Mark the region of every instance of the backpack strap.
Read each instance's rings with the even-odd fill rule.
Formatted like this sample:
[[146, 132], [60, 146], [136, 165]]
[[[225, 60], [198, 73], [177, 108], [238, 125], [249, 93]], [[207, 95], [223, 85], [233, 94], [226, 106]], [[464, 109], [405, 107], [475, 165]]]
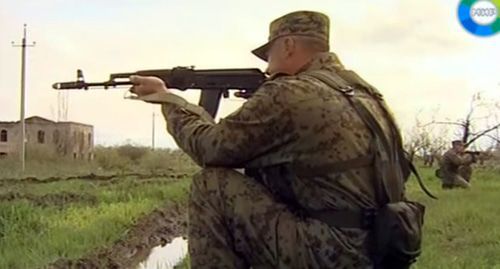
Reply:
[[[435, 199], [438, 199], [429, 192], [423, 183], [421, 178], [414, 166], [410, 161], [406, 159], [402, 145], [402, 140], [393, 118], [386, 107], [382, 102], [382, 95], [374, 88], [359, 77], [358, 75], [351, 71], [342, 71], [342, 78], [339, 74], [337, 79], [333, 79], [322, 71], [312, 71], [307, 74], [319, 80], [343, 94], [365, 124], [370, 130], [374, 136], [374, 140], [372, 146], [375, 154], [379, 154], [381, 170], [384, 175], [375, 175], [379, 182], [374, 186], [378, 202], [384, 204], [388, 202], [398, 201], [402, 199], [403, 188], [404, 182], [398, 182], [407, 176], [407, 172], [402, 169], [407, 168], [414, 173], [421, 188], [427, 195]], [[393, 139], [389, 141], [381, 126], [362, 102], [358, 99], [354, 97], [354, 87], [350, 85], [355, 85], [367, 90], [370, 96], [374, 97], [380, 107], [383, 111], [388, 121]], [[393, 177], [390, 186], [387, 177]], [[401, 184], [401, 186], [393, 186], [395, 181]], [[380, 186], [380, 185], [382, 185], [382, 192]], [[397, 173], [403, 173], [398, 175]]]
[[[388, 186], [386, 172], [391, 170], [391, 163], [394, 158], [393, 154], [391, 154], [391, 145], [380, 125], [363, 103], [360, 102], [358, 98], [355, 98], [354, 88], [338, 76], [334, 79], [333, 79], [322, 71], [321, 70], [309, 72], [308, 74], [327, 85], [331, 88], [342, 93], [342, 94], [353, 108], [372, 134], [373, 138], [371, 145], [371, 150], [373, 154], [377, 154], [376, 158], [380, 161], [371, 165], [379, 166], [384, 173], [375, 172], [374, 189], [377, 203], [381, 206], [390, 202], [401, 200], [403, 192], [403, 187], [402, 183], [397, 186]], [[391, 181], [391, 183], [396, 182], [397, 179]]]
[[389, 123], [391, 126], [391, 131], [395, 138], [396, 146], [398, 150], [398, 155], [399, 161], [402, 167], [403, 171], [404, 178], [407, 178], [412, 172], [417, 180], [419, 186], [425, 194], [434, 199], [439, 199], [429, 191], [423, 182], [421, 177], [413, 163], [410, 159], [406, 157], [407, 155], [403, 147], [402, 138], [399, 131], [398, 127], [396, 126], [394, 118], [389, 111], [386, 105], [382, 102], [383, 98], [381, 93], [374, 87], [363, 79], [356, 73], [350, 70], [342, 70], [338, 72], [339, 76], [351, 85], [359, 86], [367, 90], [369, 94], [373, 96], [389, 121]]

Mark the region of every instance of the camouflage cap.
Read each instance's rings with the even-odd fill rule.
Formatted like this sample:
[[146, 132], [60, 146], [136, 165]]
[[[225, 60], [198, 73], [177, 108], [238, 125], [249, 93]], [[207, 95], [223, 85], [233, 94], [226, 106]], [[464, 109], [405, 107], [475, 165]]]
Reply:
[[271, 22], [270, 27], [268, 41], [267, 43], [252, 51], [253, 54], [265, 61], [267, 61], [267, 53], [273, 41], [281, 37], [294, 35], [297, 36], [306, 36], [316, 38], [321, 41], [324, 41], [328, 46], [329, 42], [329, 18], [324, 14], [318, 12], [308, 11], [297, 11], [285, 15]]

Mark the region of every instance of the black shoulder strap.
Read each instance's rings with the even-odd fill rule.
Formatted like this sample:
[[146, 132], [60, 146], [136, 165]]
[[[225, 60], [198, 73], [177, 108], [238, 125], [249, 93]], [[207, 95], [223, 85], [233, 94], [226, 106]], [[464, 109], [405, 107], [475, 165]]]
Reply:
[[394, 176], [389, 179], [387, 173], [392, 172], [390, 167], [394, 159], [394, 154], [392, 154], [392, 147], [382, 128], [372, 114], [358, 98], [354, 98], [354, 88], [339, 77], [335, 80], [330, 78], [330, 75], [324, 74], [323, 71], [315, 71], [308, 74], [321, 81], [335, 90], [340, 91], [354, 109], [358, 115], [372, 133], [373, 137], [372, 146], [372, 153], [376, 155], [379, 162], [372, 164], [376, 167], [380, 167], [380, 170], [375, 175], [374, 187], [375, 191], [376, 199], [381, 206], [389, 202], [401, 201], [403, 194], [403, 182]]
[[[399, 158], [404, 158], [404, 156], [400, 156], [403, 151], [400, 135], [390, 114], [387, 118], [390, 122], [391, 132], [394, 137], [391, 142], [389, 141], [380, 124], [362, 102], [357, 98], [353, 98], [354, 94], [354, 88], [350, 85], [355, 78], [350, 78], [348, 82], [339, 76], [340, 81], [335, 81], [321, 71], [312, 71], [307, 74], [321, 81], [336, 90], [341, 92], [346, 98], [362, 120], [374, 136], [374, 140], [375, 154], [380, 154], [382, 169], [391, 169], [391, 167], [384, 167], [393, 165], [400, 164]], [[404, 186], [388, 186], [386, 176], [377, 176], [379, 182], [378, 185], [382, 185], [385, 191], [385, 195], [376, 186], [377, 200], [383, 202], [386, 198], [390, 201], [397, 201]], [[411, 162], [408, 163], [410, 169], [416, 176], [420, 186], [425, 193], [431, 197], [437, 199], [436, 197], [429, 192], [421, 180], [420, 176]], [[380, 103], [381, 97], [380, 93], [379, 96], [375, 96], [385, 114], [389, 114], [384, 105]], [[404, 185], [404, 182], [398, 182], [398, 175], [393, 175], [397, 177], [391, 183], [397, 182]], [[366, 88], [365, 82], [361, 80], [360, 86]], [[399, 178], [403, 178], [402, 174]]]
[[403, 169], [404, 169], [403, 173], [407, 178], [411, 172], [414, 174], [421, 189], [430, 197], [434, 199], [439, 199], [431, 193], [426, 187], [423, 182], [418, 171], [412, 162], [407, 158], [406, 153], [403, 148], [402, 139], [399, 130], [396, 125], [393, 117], [386, 107], [386, 105], [381, 102], [382, 98], [382, 94], [374, 87], [363, 79], [357, 74], [353, 71], [349, 70], [342, 70], [337, 73], [342, 79], [348, 83], [353, 86], [359, 86], [369, 91], [369, 94], [373, 96], [389, 121], [395, 140], [398, 151], [398, 156]]

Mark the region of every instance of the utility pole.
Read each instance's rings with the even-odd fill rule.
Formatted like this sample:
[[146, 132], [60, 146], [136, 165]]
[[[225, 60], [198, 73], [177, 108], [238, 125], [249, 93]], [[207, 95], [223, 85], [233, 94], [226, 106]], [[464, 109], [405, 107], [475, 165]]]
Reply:
[[152, 117], [152, 150], [156, 149], [155, 148], [155, 112], [153, 112]]
[[22, 47], [21, 68], [21, 102], [20, 106], [21, 112], [20, 110], [21, 137], [20, 148], [21, 170], [24, 174], [25, 168], [25, 144], [26, 140], [25, 135], [26, 131], [25, 130], [25, 69], [26, 51], [26, 47], [35, 47], [36, 42], [30, 43], [32, 44], [27, 44], [27, 37], [26, 24], [24, 24], [23, 36], [21, 44], [16, 45], [13, 41], [11, 42], [13, 47]]

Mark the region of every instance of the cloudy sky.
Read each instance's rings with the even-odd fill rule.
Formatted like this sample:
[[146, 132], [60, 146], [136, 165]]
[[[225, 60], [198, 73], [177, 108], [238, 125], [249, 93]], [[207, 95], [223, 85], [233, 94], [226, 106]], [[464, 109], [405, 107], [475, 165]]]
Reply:
[[[402, 127], [406, 130], [413, 125], [415, 116], [420, 115], [425, 122], [438, 110], [438, 118], [454, 119], [465, 115], [472, 94], [480, 90], [484, 99], [500, 99], [500, 34], [487, 38], [474, 37], [462, 28], [456, 16], [458, 0], [429, 0], [411, 1], [389, 0], [349, 0], [301, 1], [291, 0], [213, 1], [133, 0], [108, 1], [86, 0], [0, 0], [0, 120], [19, 120], [20, 80], [20, 49], [11, 47], [11, 41], [21, 42], [23, 23], [28, 23], [28, 40], [36, 42], [36, 46], [28, 50], [27, 67], [27, 116], [37, 115], [54, 120], [58, 119], [58, 93], [50, 87], [55, 81], [75, 80], [75, 69], [82, 68], [87, 80], [104, 81], [110, 73], [193, 65], [197, 68], [234, 68], [252, 67], [265, 68], [265, 63], [254, 57], [249, 51], [267, 40], [268, 23], [275, 18], [292, 11], [303, 9], [325, 12], [331, 19], [331, 46], [348, 68], [354, 70], [382, 91]], [[150, 145], [152, 116], [153, 112], [159, 113], [159, 108], [148, 104], [124, 99], [124, 90], [68, 92], [68, 120], [94, 124], [96, 143], [111, 145], [127, 142]], [[165, 147], [173, 147], [174, 143], [166, 133], [164, 121], [157, 116], [156, 144]], [[241, 105], [242, 101], [231, 98], [223, 103], [221, 115], [226, 115]], [[187, 94], [189, 100], [196, 101], [197, 94]]]

